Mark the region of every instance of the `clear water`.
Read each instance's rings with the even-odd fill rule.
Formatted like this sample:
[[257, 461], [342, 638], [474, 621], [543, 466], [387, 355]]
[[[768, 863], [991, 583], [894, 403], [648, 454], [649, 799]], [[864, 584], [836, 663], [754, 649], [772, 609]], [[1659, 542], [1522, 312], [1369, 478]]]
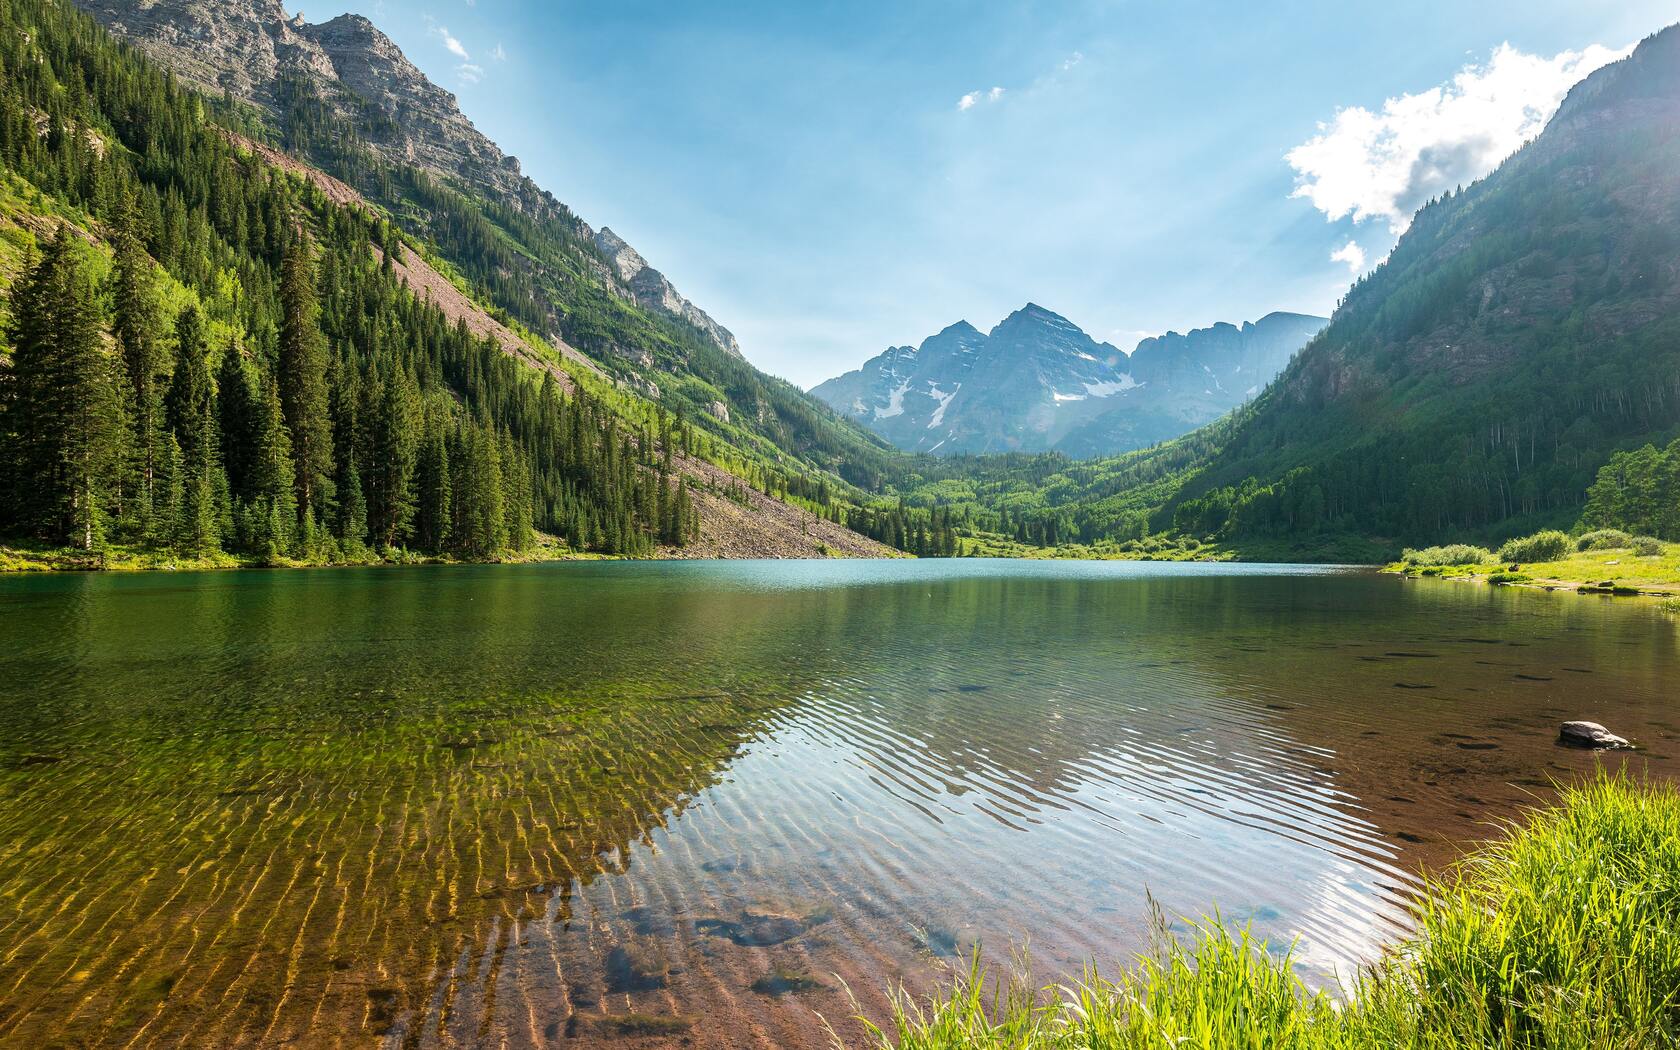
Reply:
[[1001, 962], [1025, 944], [1045, 979], [1092, 960], [1113, 967], [1148, 947], [1151, 899], [1179, 923], [1214, 909], [1298, 950], [1304, 973], [1319, 981], [1368, 959], [1399, 929], [1419, 865], [1438, 864], [1597, 759], [1552, 745], [1561, 718], [1592, 717], [1645, 745], [1634, 764], [1665, 777], [1678, 757], [1675, 624], [1644, 603], [1285, 567], [956, 561], [550, 565], [183, 575], [20, 577], [0, 580], [0, 1045], [555, 1045], [826, 1046], [820, 1015], [848, 1035], [855, 1010], [879, 1016], [891, 982], [925, 990], [976, 947]]

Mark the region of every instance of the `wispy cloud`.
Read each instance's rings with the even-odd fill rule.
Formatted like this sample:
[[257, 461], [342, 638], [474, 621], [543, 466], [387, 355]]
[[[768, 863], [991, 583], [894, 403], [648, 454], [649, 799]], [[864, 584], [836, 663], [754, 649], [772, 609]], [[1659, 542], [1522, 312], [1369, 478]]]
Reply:
[[493, 49], [490, 56], [493, 61], [498, 62], [503, 62], [507, 60], [507, 55], [502, 44], [498, 42]]
[[438, 37], [449, 52], [464, 63], [470, 61], [470, 54], [460, 40], [456, 37], [444, 25], [432, 25], [431, 30], [432, 34]]
[[958, 100], [957, 107], [958, 111], [967, 111], [982, 102], [994, 103], [1000, 100], [1005, 94], [1005, 89], [999, 86], [995, 86], [987, 90], [970, 92], [965, 94]]
[[[1330, 122], [1319, 124], [1319, 134], [1288, 152], [1287, 159], [1298, 177], [1293, 196], [1306, 199], [1333, 221], [1350, 217], [1356, 223], [1383, 218], [1396, 234], [1407, 228], [1415, 211], [1430, 198], [1481, 177], [1542, 130], [1572, 86], [1598, 68], [1627, 54], [1632, 48], [1613, 50], [1599, 45], [1546, 57], [1529, 54], [1503, 43], [1486, 64], [1465, 66], [1451, 81], [1422, 92], [1388, 98], [1377, 113], [1363, 107], [1341, 108]], [[1351, 243], [1333, 256], [1358, 272], [1348, 248], [1359, 249]]]
[[1353, 276], [1359, 276], [1365, 272], [1366, 253], [1355, 241], [1350, 239], [1347, 243], [1330, 254], [1330, 261], [1345, 264]]

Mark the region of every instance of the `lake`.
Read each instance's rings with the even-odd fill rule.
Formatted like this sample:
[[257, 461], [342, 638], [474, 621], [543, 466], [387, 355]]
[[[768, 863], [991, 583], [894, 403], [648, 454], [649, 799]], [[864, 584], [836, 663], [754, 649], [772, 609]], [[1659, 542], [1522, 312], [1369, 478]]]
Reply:
[[7, 1045], [413, 1045], [796, 1047], [828, 1044], [821, 1017], [852, 1036], [856, 1010], [880, 1017], [894, 982], [925, 992], [976, 949], [1001, 964], [1025, 946], [1044, 981], [1094, 960], [1110, 969], [1148, 948], [1155, 905], [1174, 927], [1214, 909], [1297, 951], [1303, 974], [1320, 984], [1370, 958], [1400, 930], [1419, 867], [1439, 865], [1599, 759], [1553, 744], [1562, 718], [1589, 717], [1642, 744], [1633, 767], [1671, 777], [1680, 751], [1676, 623], [1650, 604], [1298, 566], [962, 561], [617, 563], [0, 578], [0, 1043]]

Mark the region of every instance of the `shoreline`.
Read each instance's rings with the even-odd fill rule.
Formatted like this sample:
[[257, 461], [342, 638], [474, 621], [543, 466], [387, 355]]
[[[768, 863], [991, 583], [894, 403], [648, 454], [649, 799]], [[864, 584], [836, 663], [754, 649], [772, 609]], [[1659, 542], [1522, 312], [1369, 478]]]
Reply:
[[1485, 564], [1441, 566], [1423, 566], [1395, 561], [1379, 568], [1382, 573], [1410, 580], [1438, 580], [1606, 597], [1655, 599], [1660, 601], [1680, 599], [1680, 564], [1675, 563], [1670, 554], [1640, 558], [1620, 550], [1577, 552], [1560, 561], [1516, 566]]
[[988, 972], [977, 955], [942, 990], [923, 1000], [898, 987], [892, 994], [893, 1017], [883, 1026], [869, 1024], [868, 1040], [846, 1050], [947, 1050], [1007, 1046], [1021, 1050], [1070, 1050], [1091, 1045], [1286, 1045], [1304, 1050], [1364, 1050], [1403, 1045], [1502, 1045], [1512, 1031], [1548, 1033], [1561, 1045], [1629, 1045], [1669, 1045], [1677, 1024], [1672, 1011], [1680, 970], [1674, 963], [1673, 903], [1650, 889], [1673, 877], [1680, 855], [1672, 846], [1680, 804], [1673, 785], [1604, 772], [1563, 788], [1560, 799], [1514, 820], [1504, 835], [1468, 851], [1452, 868], [1427, 880], [1412, 908], [1414, 928], [1388, 942], [1387, 953], [1337, 993], [1309, 989], [1294, 970], [1295, 950], [1275, 951], [1250, 931], [1213, 915], [1202, 917], [1182, 936], [1171, 933], [1162, 915], [1151, 952], [1105, 976], [1094, 969], [1041, 990], [1028, 974]]

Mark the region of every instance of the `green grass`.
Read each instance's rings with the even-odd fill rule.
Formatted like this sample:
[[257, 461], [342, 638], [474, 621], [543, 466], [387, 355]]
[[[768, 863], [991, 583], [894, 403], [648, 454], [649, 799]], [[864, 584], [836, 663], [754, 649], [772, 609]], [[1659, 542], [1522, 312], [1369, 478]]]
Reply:
[[[52, 547], [26, 542], [0, 542], [0, 572], [91, 571], [136, 572], [252, 568], [303, 568], [333, 566], [395, 564], [452, 564], [461, 560], [454, 557], [416, 554], [398, 547], [381, 552], [365, 551], [359, 556], [312, 559], [283, 558], [278, 562], [269, 562], [257, 557], [219, 552], [207, 557], [186, 556], [156, 547], [130, 544], [110, 544], [94, 552], [71, 547]], [[521, 552], [504, 552], [482, 561], [499, 562], [532, 562], [566, 560], [617, 560], [616, 556], [573, 550], [555, 537], [538, 532], [531, 549]]]
[[1286, 1050], [1386, 1050], [1391, 1047], [1589, 1050], [1680, 1046], [1680, 796], [1674, 788], [1604, 775], [1561, 793], [1560, 803], [1481, 850], [1425, 890], [1414, 908], [1415, 932], [1355, 980], [1341, 999], [1307, 988], [1294, 973], [1289, 954], [1271, 951], [1247, 932], [1210, 919], [1184, 940], [1163, 935], [1156, 952], [1112, 978], [1088, 972], [1077, 982], [1038, 989], [1023, 979], [991, 980], [976, 962], [947, 992], [925, 1003], [897, 993], [895, 1015], [885, 1026], [868, 1025], [872, 1046], [908, 1050], [1210, 1050], [1240, 1047]]
[[[1519, 561], [1519, 574], [1540, 585], [1587, 585], [1603, 593], [1639, 593], [1680, 594], [1680, 544], [1665, 543], [1645, 537], [1625, 537], [1625, 546], [1607, 546], [1600, 542], [1590, 543], [1588, 549], [1568, 551], [1550, 561]], [[1477, 548], [1454, 545], [1407, 552], [1412, 558], [1388, 565], [1388, 571], [1433, 576], [1491, 579], [1509, 571], [1511, 563], [1495, 559], [1457, 563], [1458, 552], [1475, 552]], [[1524, 582], [1508, 577], [1500, 582]]]

